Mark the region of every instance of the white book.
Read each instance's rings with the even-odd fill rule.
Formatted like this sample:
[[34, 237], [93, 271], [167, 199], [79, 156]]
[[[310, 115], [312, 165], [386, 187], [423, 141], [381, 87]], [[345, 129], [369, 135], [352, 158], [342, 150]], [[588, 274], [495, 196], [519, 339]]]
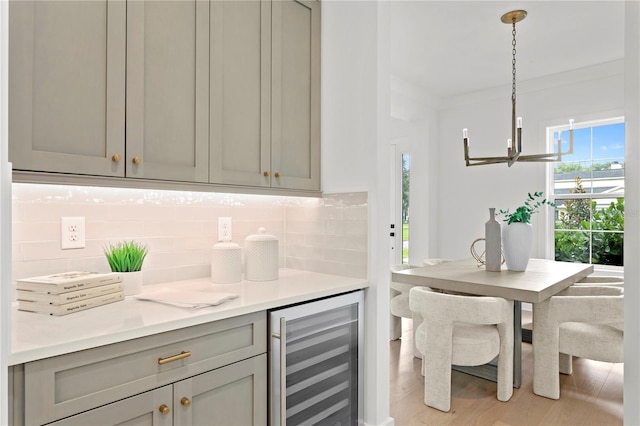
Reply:
[[57, 294], [45, 293], [26, 290], [17, 290], [17, 301], [26, 301], [37, 302], [55, 305], [60, 305], [113, 293], [123, 290], [123, 283], [115, 283], [78, 290]]
[[117, 292], [92, 298], [82, 300], [61, 305], [54, 305], [40, 302], [18, 301], [18, 310], [23, 311], [59, 316], [65, 315], [84, 310], [112, 303], [124, 300], [124, 291]]
[[69, 272], [22, 279], [16, 280], [17, 289], [53, 294], [57, 294], [115, 283], [122, 282], [122, 276], [118, 273], [101, 273], [78, 271]]

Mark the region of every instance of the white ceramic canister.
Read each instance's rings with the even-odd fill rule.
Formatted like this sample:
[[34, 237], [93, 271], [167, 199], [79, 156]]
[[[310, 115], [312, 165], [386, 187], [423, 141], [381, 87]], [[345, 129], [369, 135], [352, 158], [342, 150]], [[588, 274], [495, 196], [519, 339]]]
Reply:
[[245, 270], [244, 279], [252, 281], [269, 281], [278, 279], [279, 256], [278, 239], [273, 235], [267, 234], [264, 228], [260, 227], [257, 234], [249, 235], [245, 240], [244, 246], [245, 266]]
[[227, 242], [218, 243], [213, 246], [211, 262], [211, 281], [214, 283], [223, 284], [236, 283], [242, 281], [242, 271], [241, 248], [237, 243]]

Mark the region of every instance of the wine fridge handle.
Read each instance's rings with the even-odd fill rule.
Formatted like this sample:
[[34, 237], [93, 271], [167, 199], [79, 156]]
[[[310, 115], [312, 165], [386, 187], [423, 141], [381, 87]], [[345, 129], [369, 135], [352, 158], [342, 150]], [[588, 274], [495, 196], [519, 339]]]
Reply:
[[286, 426], [286, 320], [283, 316], [280, 319], [280, 422], [281, 426]]

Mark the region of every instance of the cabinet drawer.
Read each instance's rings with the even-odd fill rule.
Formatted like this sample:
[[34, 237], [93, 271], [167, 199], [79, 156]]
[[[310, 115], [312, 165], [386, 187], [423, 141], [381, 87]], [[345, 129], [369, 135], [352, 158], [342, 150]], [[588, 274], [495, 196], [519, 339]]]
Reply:
[[25, 364], [24, 372], [25, 386], [25, 423], [31, 425], [46, 423], [55, 420], [161, 386], [266, 352], [266, 312], [256, 313], [200, 325], [33, 362]]

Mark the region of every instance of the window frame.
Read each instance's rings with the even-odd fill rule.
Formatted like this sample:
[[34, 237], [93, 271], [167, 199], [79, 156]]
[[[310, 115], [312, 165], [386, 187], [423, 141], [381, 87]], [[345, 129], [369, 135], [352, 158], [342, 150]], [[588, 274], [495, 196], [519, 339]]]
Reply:
[[[549, 162], [546, 167], [547, 175], [547, 194], [549, 194], [549, 199], [555, 202], [557, 198], [562, 200], [583, 199], [599, 199], [616, 198], [625, 197], [625, 190], [621, 194], [617, 193], [614, 197], [609, 193], [594, 193], [590, 192], [583, 194], [562, 194], [558, 197], [555, 192], [555, 181], [554, 170], [556, 162]], [[548, 259], [555, 259], [555, 211], [549, 211], [546, 216], [545, 225], [545, 236], [546, 234], [545, 254]], [[625, 117], [620, 114], [608, 114], [606, 118], [595, 118], [578, 122], [577, 119], [574, 125], [574, 129], [578, 129], [603, 126], [614, 124], [625, 123]], [[548, 152], [553, 152], [555, 142], [553, 136], [554, 132], [569, 130], [569, 124], [547, 126], [545, 132]], [[595, 273], [600, 272], [614, 274], [624, 274], [624, 266], [618, 266], [597, 264], [593, 264]], [[568, 147], [568, 141], [562, 141], [565, 151]]]

